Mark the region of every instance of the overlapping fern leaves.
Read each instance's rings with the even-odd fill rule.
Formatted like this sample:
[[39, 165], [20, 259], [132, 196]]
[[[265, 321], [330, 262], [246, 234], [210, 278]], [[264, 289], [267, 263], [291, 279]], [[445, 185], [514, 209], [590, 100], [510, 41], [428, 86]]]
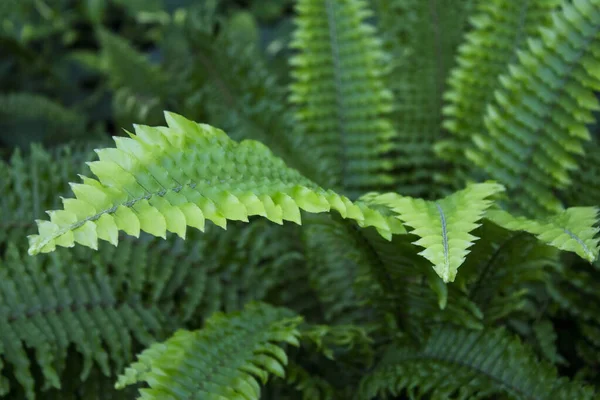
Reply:
[[[97, 150], [99, 160], [88, 163], [94, 176], [70, 185], [74, 195], [38, 224], [38, 234], [30, 236], [30, 254], [54, 252], [24, 260], [24, 249], [13, 243], [45, 209], [59, 207], [52, 189], [61, 192], [77, 170], [36, 148], [28, 159], [15, 154], [11, 166], [0, 164], [8, 179], [0, 184], [9, 194], [1, 199], [2, 222], [12, 229], [0, 239], [4, 331], [0, 337], [0, 356], [9, 374], [0, 384], [4, 394], [20, 385], [27, 397], [58, 387], [73, 367], [90, 386], [77, 391], [84, 397], [94, 385], [107, 382], [97, 376], [119, 370], [139, 347], [164, 338], [180, 328], [201, 330], [177, 332], [166, 341], [149, 346], [121, 376], [117, 387], [142, 384], [141, 398], [257, 398], [288, 381], [305, 398], [368, 398], [405, 393], [414, 398], [593, 398], [593, 368], [598, 365], [598, 301], [595, 268], [575, 262], [570, 270], [558, 250], [571, 252], [592, 263], [598, 256], [598, 209], [568, 202], [565, 210], [547, 190], [570, 182], [567, 173], [581, 149], [596, 103], [590, 95], [597, 87], [599, 0], [573, 0], [551, 14], [556, 3], [495, 1], [480, 5], [450, 81], [447, 127], [461, 146], [477, 133], [474, 143], [446, 154], [451, 161], [464, 152], [474, 164], [469, 178], [480, 178], [478, 168], [501, 183], [477, 183], [443, 197], [444, 188], [425, 185], [440, 170], [429, 145], [441, 135], [443, 83], [474, 1], [453, 8], [441, 1], [377, 1], [377, 23], [385, 32], [385, 48], [397, 55], [405, 40], [406, 59], [388, 68], [367, 2], [359, 0], [299, 0], [292, 48], [290, 102], [249, 39], [236, 44], [211, 1], [174, 16], [163, 15], [171, 39], [161, 44], [168, 60], [160, 69], [115, 35], [99, 30], [119, 112], [152, 122], [159, 117], [152, 109], [168, 105], [225, 128], [227, 132], [166, 112], [167, 127], [135, 126], [135, 134], [115, 138], [116, 147]], [[566, 314], [576, 315], [575, 354], [563, 357], [562, 336], [553, 320]], [[553, 363], [584, 363], [577, 377], [559, 377], [551, 363], [538, 361], [532, 351]], [[395, 10], [408, 24], [391, 30], [390, 17], [380, 10]], [[396, 185], [410, 193], [363, 193], [368, 190], [384, 191]], [[423, 97], [394, 99], [392, 95], [413, 94], [418, 86]], [[444, 183], [454, 187], [468, 177], [459, 174]], [[531, 218], [514, 215], [498, 206], [526, 212]], [[486, 72], [490, 75], [467, 90], [469, 83]], [[413, 167], [430, 175], [402, 175]], [[499, 47], [488, 59], [485, 46]], [[399, 144], [406, 160], [395, 160]], [[435, 201], [406, 197], [413, 192]], [[283, 378], [267, 384], [268, 374]], [[65, 159], [90, 159], [77, 153]], [[429, 25], [441, 30], [428, 36]]]
[[499, 395], [517, 399], [537, 398], [542, 399], [594, 399], [593, 390], [557, 377], [557, 373], [549, 364], [538, 362], [533, 354], [517, 339], [501, 329], [494, 329], [475, 331], [447, 327], [436, 329], [423, 345], [400, 344], [388, 349], [384, 358], [372, 374], [365, 377], [361, 384], [361, 390], [358, 398], [371, 399], [379, 394], [396, 396], [405, 391], [413, 398], [445, 399], [450, 397], [459, 399], [488, 398]]
[[538, 35], [539, 28], [548, 26], [551, 20], [551, 13], [558, 5], [559, 1], [536, 0], [519, 2], [500, 0], [479, 3], [475, 13], [470, 19], [473, 29], [465, 37], [464, 43], [457, 50], [457, 67], [453, 69], [448, 80], [449, 89], [444, 95], [447, 105], [442, 109], [447, 118], [444, 122], [444, 126], [453, 136], [437, 145], [439, 156], [454, 163], [461, 163], [460, 167], [454, 165], [452, 171], [455, 179], [469, 179], [463, 168], [469, 168], [464, 157], [465, 149], [471, 145], [471, 136], [485, 131], [483, 116], [489, 103], [493, 100], [495, 91], [502, 85], [499, 76], [508, 72], [509, 65], [517, 61], [517, 52], [524, 47], [529, 37]]
[[540, 29], [540, 37], [528, 39], [527, 49], [517, 52], [518, 61], [509, 67], [509, 73], [500, 77], [501, 88], [494, 93], [494, 100], [487, 108], [484, 120], [485, 131], [474, 137], [476, 148], [466, 154], [477, 167], [483, 169], [491, 178], [501, 181], [506, 185], [513, 204], [529, 215], [542, 215], [560, 210], [561, 204], [551, 190], [567, 186], [571, 182], [569, 172], [577, 168], [577, 158], [584, 154], [584, 143], [591, 138], [586, 125], [594, 121], [593, 112], [600, 108], [594, 93], [600, 86], [597, 70], [599, 49], [600, 19], [599, 3], [595, 0], [579, 0], [572, 3], [564, 3], [561, 10], [552, 13], [552, 26]]

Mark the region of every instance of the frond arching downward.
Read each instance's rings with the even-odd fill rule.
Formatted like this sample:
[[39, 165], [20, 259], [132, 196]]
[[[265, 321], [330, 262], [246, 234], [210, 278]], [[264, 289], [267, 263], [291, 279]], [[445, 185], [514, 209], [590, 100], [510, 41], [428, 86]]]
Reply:
[[116, 387], [120, 388], [142, 381], [148, 382], [150, 388], [140, 390], [140, 399], [151, 400], [203, 398], [228, 399], [260, 399], [260, 382], [266, 383], [269, 373], [284, 378], [288, 357], [278, 343], [284, 343], [299, 346], [300, 331], [296, 329], [302, 319], [289, 310], [275, 308], [264, 304], [252, 303], [242, 311], [229, 314], [217, 313], [208, 319], [204, 328], [198, 331], [178, 331], [164, 343], [154, 344], [138, 356], [139, 361], [133, 364], [120, 377]]
[[499, 78], [503, 88], [496, 91], [494, 101], [488, 105], [484, 121], [487, 132], [473, 137], [475, 145], [473, 149], [467, 149], [467, 155], [477, 168], [481, 168], [493, 179], [505, 184], [512, 203], [529, 216], [538, 216], [560, 211], [562, 206], [553, 193], [554, 189], [564, 187], [570, 183], [569, 171], [576, 169], [578, 164], [577, 158], [584, 153], [584, 142], [591, 138], [586, 125], [594, 121], [592, 112], [600, 109], [600, 105], [594, 94], [600, 87], [600, 0], [577, 0], [572, 2], [564, 2], [562, 9], [552, 14], [552, 26], [540, 29], [540, 37], [530, 39], [526, 50], [517, 52], [518, 63], [509, 67], [509, 73]]
[[489, 210], [486, 214], [486, 218], [505, 229], [516, 231], [525, 231], [535, 235], [541, 241], [564, 251], [570, 251], [591, 262], [597, 259], [600, 248], [599, 247], [600, 238], [596, 237], [600, 228], [596, 227], [598, 214], [598, 209], [594, 207], [572, 207], [558, 214], [537, 220], [530, 220], [523, 217], [514, 217], [505, 211], [497, 209]]
[[438, 201], [429, 201], [407, 197], [403, 197], [393, 193], [363, 196], [361, 200], [372, 206], [385, 205], [405, 224], [413, 228], [411, 233], [421, 238], [413, 244], [426, 248], [420, 254], [433, 263], [433, 267], [437, 273], [445, 282], [454, 281], [458, 269], [464, 260], [469, 248], [477, 238], [469, 233], [480, 225], [476, 223], [481, 219], [485, 211], [492, 203], [488, 198], [504, 190], [503, 186], [495, 183], [472, 184], [465, 189]]
[[559, 377], [551, 364], [537, 361], [534, 354], [517, 339], [502, 329], [490, 329], [474, 331], [457, 328], [446, 327], [436, 329], [422, 346], [418, 347], [410, 344], [396, 345], [391, 348], [374, 372], [363, 379], [358, 399], [371, 399], [378, 395], [396, 395], [407, 390], [411, 398], [429, 398], [435, 400], [451, 399], [497, 398], [493, 395], [507, 396], [512, 399], [541, 399], [548, 400], [595, 399], [593, 390]]
[[297, 106], [295, 117], [299, 135], [313, 136], [318, 142], [317, 149], [334, 173], [328, 185], [345, 189], [354, 197], [364, 191], [394, 183], [389, 171], [393, 164], [384, 157], [393, 147], [394, 130], [386, 116], [392, 109], [392, 94], [384, 87], [381, 46], [375, 37], [373, 27], [365, 23], [364, 19], [371, 15], [365, 0], [300, 0], [297, 5], [296, 29], [291, 46], [301, 52], [291, 59], [293, 81], [290, 101]]
[[53, 251], [58, 246], [70, 247], [77, 243], [96, 249], [98, 238], [118, 245], [118, 231], [122, 230], [135, 237], [142, 231], [165, 238], [167, 230], [185, 238], [186, 227], [191, 226], [203, 230], [206, 218], [225, 229], [227, 220], [248, 221], [248, 216], [259, 215], [279, 224], [286, 220], [301, 224], [300, 209], [315, 213], [336, 210], [344, 217], [357, 221], [360, 226], [375, 226], [381, 234], [389, 238], [392, 234], [405, 232], [404, 227], [395, 218], [388, 218], [367, 205], [352, 202], [347, 198], [322, 188], [288, 167], [262, 144], [248, 140], [237, 143], [228, 138], [224, 132], [210, 126], [195, 123], [175, 114], [165, 113], [169, 128], [161, 127], [136, 126], [136, 135], [131, 134], [131, 138], [115, 138], [116, 148], [97, 150], [99, 161], [88, 163], [98, 180], [84, 177], [83, 183], [71, 185], [76, 198], [63, 200], [64, 210], [49, 211], [50, 221], [38, 221], [39, 234], [30, 236], [30, 254]]

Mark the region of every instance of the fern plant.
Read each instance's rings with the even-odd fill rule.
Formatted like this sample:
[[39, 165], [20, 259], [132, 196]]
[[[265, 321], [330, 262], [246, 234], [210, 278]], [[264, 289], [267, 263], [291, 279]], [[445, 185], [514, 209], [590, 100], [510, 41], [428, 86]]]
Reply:
[[[9, 398], [132, 398], [149, 399], [328, 399], [419, 398], [596, 399], [600, 358], [598, 201], [591, 187], [597, 184], [597, 139], [593, 125], [600, 64], [600, 0], [464, 1], [454, 10], [447, 1], [375, 0], [296, 0], [289, 43], [289, 66], [276, 72], [260, 46], [244, 34], [249, 27], [216, 1], [162, 12], [160, 6], [126, 5], [138, 25], [146, 24], [165, 60], [157, 64], [103, 24], [103, 12], [93, 13], [100, 58], [117, 125], [140, 122], [110, 143], [99, 137], [94, 155], [85, 144], [49, 150], [34, 145], [25, 155], [20, 149], [1, 165], [3, 196], [0, 202], [0, 320], [0, 395]], [[92, 173], [75, 180], [85, 161]], [[169, 108], [160, 127], [160, 108]]]

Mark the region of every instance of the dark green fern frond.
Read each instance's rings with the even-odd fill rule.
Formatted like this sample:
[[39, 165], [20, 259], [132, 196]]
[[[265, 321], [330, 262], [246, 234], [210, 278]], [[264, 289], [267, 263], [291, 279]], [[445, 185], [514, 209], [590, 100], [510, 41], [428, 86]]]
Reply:
[[475, 234], [482, 238], [475, 243], [461, 270], [457, 283], [461, 286], [465, 287], [469, 297], [482, 312], [487, 325], [511, 317], [525, 316], [531, 319], [539, 318], [539, 308], [536, 301], [536, 287], [545, 285], [550, 279], [551, 272], [558, 259], [558, 250], [542, 243], [528, 233], [511, 231], [485, 220], [481, 227], [476, 230]]
[[393, 149], [394, 130], [387, 117], [392, 107], [392, 94], [385, 87], [381, 45], [375, 36], [374, 28], [363, 21], [371, 14], [364, 0], [300, 0], [297, 4], [296, 30], [290, 46], [300, 52], [290, 60], [292, 68], [291, 102], [295, 105], [295, 126], [297, 135], [313, 137], [318, 147], [310, 150], [318, 153], [329, 174], [326, 185], [347, 191], [350, 197], [355, 197], [364, 191], [390, 185], [394, 181], [389, 172], [393, 165], [387, 154]]
[[[57, 256], [47, 259], [23, 259], [15, 247], [9, 247], [0, 269], [0, 316], [2, 328], [0, 339], [0, 354], [5, 362], [13, 367], [14, 375], [18, 383], [23, 386], [27, 399], [34, 399], [36, 383], [32, 375], [32, 367], [25, 348], [33, 349], [44, 380], [43, 389], [62, 386], [59, 378], [64, 368], [68, 350], [71, 345], [83, 356], [84, 363], [79, 373], [79, 379], [85, 380], [95, 363], [107, 376], [113, 368], [119, 369], [131, 359], [134, 342], [149, 344], [161, 330], [161, 316], [157, 307], [144, 305], [135, 297], [121, 299], [116, 297], [108, 276], [98, 271], [91, 273], [77, 269], [77, 264], [72, 264], [74, 272], [64, 273], [63, 260]], [[0, 381], [0, 390], [5, 395], [9, 389], [7, 379]]]
[[469, 399], [499, 396], [515, 399], [546, 399], [551, 400], [594, 399], [594, 390], [558, 377], [551, 363], [537, 361], [531, 350], [514, 337], [502, 329], [488, 329], [479, 331], [442, 327], [435, 330], [421, 347], [407, 343], [401, 343], [390, 348], [377, 368], [361, 382], [361, 389], [357, 398], [362, 399], [370, 399], [379, 395], [386, 397], [390, 394], [396, 396], [406, 391], [412, 398], [447, 399]]
[[367, 311], [362, 306], [363, 300], [355, 287], [356, 280], [365, 266], [370, 264], [369, 256], [349, 227], [328, 215], [308, 216], [303, 231], [303, 239], [305, 246], [306, 256], [309, 263], [309, 274], [311, 285], [324, 307], [325, 321], [332, 323], [355, 323], [361, 320], [365, 323]]
[[572, 173], [572, 182], [570, 186], [563, 191], [563, 197], [568, 206], [600, 206], [600, 142], [596, 140], [586, 146], [586, 153], [577, 170]]
[[33, 226], [32, 219], [44, 217], [44, 210], [57, 207], [61, 204], [57, 195], [66, 193], [68, 189], [68, 182], [76, 178], [79, 170], [84, 166], [84, 162], [92, 159], [94, 154], [89, 145], [75, 146], [61, 146], [49, 151], [35, 144], [27, 154], [18, 149], [12, 154], [8, 162], [0, 161], [0, 190], [3, 194], [0, 198], [0, 241], [5, 242], [11, 241], [21, 244], [23, 236], [30, 232]]
[[170, 90], [167, 82], [167, 78], [158, 65], [153, 64], [142, 54], [123, 38], [106, 30], [99, 30], [98, 35], [102, 49], [104, 65], [112, 87], [115, 91], [113, 98], [113, 110], [122, 127], [129, 126], [134, 122], [159, 123], [161, 111], [166, 108]]
[[207, 125], [197, 124], [175, 114], [167, 113], [166, 117], [170, 127], [155, 128], [136, 125], [137, 134], [127, 138], [114, 138], [118, 148], [98, 150], [100, 160], [88, 164], [99, 180], [84, 178], [83, 183], [71, 185], [77, 198], [63, 199], [65, 209], [50, 212], [51, 221], [39, 221], [39, 235], [30, 236], [30, 254], [53, 251], [56, 246], [71, 247], [77, 243], [96, 249], [100, 238], [117, 246], [119, 229], [137, 238], [141, 230], [164, 239], [168, 230], [184, 238], [188, 225], [204, 231], [206, 218], [225, 229], [227, 220], [248, 221], [248, 216], [259, 215], [279, 224], [286, 220], [301, 223], [300, 209], [315, 213], [336, 210], [343, 217], [356, 221], [362, 227], [375, 226], [383, 236], [390, 238], [392, 234], [406, 232], [396, 219], [386, 216], [362, 203], [353, 203], [345, 197], [322, 188], [288, 167], [264, 146], [254, 141], [234, 142], [223, 132]]
[[[517, 51], [524, 47], [528, 38], [538, 36], [539, 27], [547, 27], [551, 21], [551, 13], [560, 2], [556, 0], [534, 0], [528, 1], [495, 0], [480, 2], [474, 16], [469, 19], [474, 29], [465, 36], [465, 40], [458, 49], [457, 65], [452, 71], [448, 80], [448, 89], [444, 96], [447, 103], [443, 110], [445, 117], [444, 126], [454, 137], [438, 144], [438, 155], [455, 164], [453, 168], [466, 169], [464, 154], [466, 147], [471, 145], [471, 136], [485, 132], [484, 117], [487, 105], [493, 100], [495, 91], [501, 87], [500, 76], [507, 73], [509, 65], [517, 61]], [[452, 171], [458, 178], [467, 171]]]
[[562, 9], [552, 14], [552, 27], [541, 29], [539, 38], [530, 39], [526, 50], [517, 52], [518, 63], [511, 65], [508, 74], [499, 78], [502, 87], [495, 92], [494, 101], [488, 105], [484, 121], [486, 131], [474, 137], [476, 148], [467, 150], [467, 155], [476, 168], [482, 169], [492, 178], [506, 185], [511, 204], [531, 216], [542, 215], [560, 210], [562, 206], [552, 191], [570, 184], [569, 171], [577, 169], [577, 158], [584, 154], [584, 142], [591, 137], [585, 125], [594, 121], [592, 111], [600, 109], [600, 105], [593, 92], [600, 89], [600, 77], [597, 66], [600, 61], [600, 2], [596, 0], [578, 0], [571, 3], [564, 3]]
[[[375, 0], [375, 9], [385, 49], [390, 57], [386, 61], [389, 71], [386, 75], [386, 83], [394, 95], [394, 108], [391, 118], [397, 132], [394, 175], [397, 183], [396, 191], [405, 195], [431, 199], [447, 193], [438, 184], [434, 186], [434, 176], [441, 172], [440, 161], [435, 156], [433, 150], [434, 143], [443, 137], [442, 126], [442, 96], [445, 90], [447, 77], [455, 62], [454, 58], [456, 49], [460, 43], [467, 24], [467, 17], [471, 14], [475, 1], [467, 0]], [[453, 187], [457, 188], [465, 186], [452, 183]]]
[[327, 400], [342, 399], [333, 386], [323, 378], [310, 374], [306, 369], [299, 365], [290, 362], [286, 369], [285, 383], [290, 386], [302, 394], [302, 400]]
[[243, 311], [229, 314], [216, 313], [208, 319], [204, 328], [198, 331], [179, 331], [164, 343], [158, 343], [153, 345], [138, 356], [139, 361], [131, 365], [119, 379], [116, 387], [124, 387], [131, 384], [143, 381], [147, 382], [150, 388], [140, 390], [141, 399], [186, 399], [194, 397], [233, 399], [260, 399], [260, 383], [265, 384], [270, 374], [284, 378], [288, 359], [284, 350], [280, 347], [282, 343], [298, 346], [300, 333], [296, 328], [302, 319], [288, 310], [255, 303], [247, 306]]
[[422, 338], [431, 325], [437, 326], [439, 323], [454, 324], [474, 329], [483, 329], [481, 312], [458, 285], [444, 283], [423, 257], [419, 256], [417, 248], [412, 243], [416, 236], [408, 235], [395, 235], [391, 241], [386, 241], [370, 228], [362, 232], [365, 242], [373, 254], [368, 270], [359, 276], [357, 286], [362, 289], [360, 293], [365, 293], [366, 302], [394, 317], [398, 326], [394, 329], [402, 329], [416, 338]]
[[31, 142], [42, 142], [48, 145], [54, 145], [76, 139], [89, 139], [90, 134], [86, 133], [85, 128], [86, 120], [81, 114], [65, 107], [49, 98], [40, 95], [27, 93], [0, 94], [0, 144], [7, 146], [17, 146], [26, 147]]
[[568, 330], [559, 329], [559, 341], [563, 335], [565, 340], [574, 347], [577, 363], [582, 363], [587, 368], [582, 368], [581, 373], [586, 380], [593, 383], [597, 383], [600, 376], [600, 342], [598, 334], [600, 330], [600, 271], [597, 265], [592, 267], [578, 263], [571, 265], [558, 265], [548, 288], [549, 295], [558, 305], [555, 315], [561, 317], [569, 316], [573, 321]]

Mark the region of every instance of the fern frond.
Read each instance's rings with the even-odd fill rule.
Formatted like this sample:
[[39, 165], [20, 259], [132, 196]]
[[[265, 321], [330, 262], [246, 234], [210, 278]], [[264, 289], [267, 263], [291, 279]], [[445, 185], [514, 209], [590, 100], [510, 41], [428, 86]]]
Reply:
[[204, 328], [198, 331], [179, 331], [164, 343], [158, 343], [153, 345], [138, 356], [139, 361], [131, 365], [120, 377], [117, 384], [118, 389], [144, 380], [151, 388], [140, 390], [141, 399], [185, 399], [197, 396], [230, 399], [258, 399], [260, 395], [260, 382], [265, 384], [270, 374], [284, 378], [285, 374], [284, 368], [288, 359], [283, 349], [277, 344], [284, 343], [298, 346], [300, 333], [296, 328], [302, 320], [289, 310], [276, 308], [262, 304], [255, 303], [247, 306], [243, 311], [229, 314], [216, 313], [208, 319]]
[[487, 398], [495, 396], [506, 396], [512, 399], [594, 399], [594, 390], [558, 377], [551, 363], [537, 361], [530, 349], [522, 344], [519, 340], [501, 329], [491, 329], [476, 331], [444, 327], [435, 330], [422, 346], [418, 347], [408, 343], [392, 346], [374, 372], [362, 380], [358, 399], [370, 399], [376, 396], [396, 396], [405, 391], [413, 398], [448, 399], [464, 399]]
[[58, 207], [60, 203], [57, 194], [66, 193], [68, 188], [67, 182], [76, 178], [79, 170], [84, 166], [84, 162], [92, 159], [93, 153], [91, 145], [87, 144], [82, 146], [61, 146], [51, 150], [46, 150], [38, 145], [33, 145], [27, 154], [19, 149], [15, 151], [7, 162], [0, 161], [0, 189], [3, 194], [0, 198], [0, 242], [10, 242], [20, 243], [23, 237], [35, 226], [32, 220], [44, 217], [44, 210]]
[[20, 146], [25, 147], [31, 142], [43, 142], [49, 145], [54, 145], [58, 143], [76, 139], [90, 138], [85, 129], [86, 120], [81, 114], [67, 108], [51, 99], [41, 95], [26, 93], [0, 94], [0, 142], [6, 146]]
[[482, 313], [474, 303], [468, 299], [463, 290], [457, 285], [446, 285], [430, 266], [427, 260], [419, 255], [416, 247], [410, 243], [415, 239], [413, 235], [398, 235], [393, 237], [391, 241], [386, 241], [372, 229], [361, 231], [365, 244], [373, 253], [370, 264], [359, 277], [357, 283], [367, 303], [395, 317], [398, 326], [392, 329], [403, 329], [416, 338], [422, 338], [429, 326], [443, 323], [454, 324], [472, 329], [482, 329]]
[[600, 143], [597, 139], [588, 145], [585, 156], [579, 165], [579, 169], [573, 172], [572, 177], [572, 184], [564, 190], [563, 196], [568, 206], [600, 206]]
[[393, 179], [389, 172], [393, 165], [386, 155], [393, 147], [394, 129], [387, 118], [392, 106], [392, 94], [384, 87], [381, 45], [375, 37], [374, 28], [363, 21], [371, 15], [364, 0], [300, 0], [297, 4], [296, 30], [290, 46], [300, 52], [290, 60], [292, 79], [290, 100], [295, 106], [295, 124], [297, 135], [313, 137], [317, 143], [316, 151], [332, 173], [326, 186], [347, 190], [351, 198], [368, 189], [380, 188], [392, 183]]
[[561, 364], [565, 364], [566, 360], [562, 357], [557, 348], [557, 335], [551, 320], [544, 319], [533, 324], [533, 331], [541, 353], [549, 361], [556, 365]]
[[469, 145], [471, 136], [485, 131], [483, 119], [487, 105], [493, 100], [495, 91], [501, 87], [499, 76], [507, 73], [509, 65], [517, 60], [517, 51], [525, 46], [527, 38], [538, 36], [539, 27], [547, 27], [551, 21], [551, 12], [559, 5], [559, 0], [538, 0], [518, 2], [507, 0], [494, 0], [479, 3], [476, 14], [469, 19], [473, 29], [466, 35], [463, 44], [458, 48], [457, 65], [452, 71], [448, 80], [448, 89], [443, 97], [447, 102], [443, 110], [446, 119], [443, 125], [454, 137], [444, 142], [438, 143], [438, 155], [454, 163], [464, 163], [464, 150]]
[[429, 201], [408, 197], [404, 197], [391, 193], [379, 195], [375, 194], [364, 195], [360, 200], [373, 207], [378, 204], [387, 206], [404, 224], [413, 228], [411, 233], [421, 238], [413, 244], [426, 248], [419, 254], [432, 262], [434, 270], [445, 282], [454, 281], [458, 269], [465, 259], [469, 248], [477, 238], [469, 233], [477, 227], [477, 222], [482, 218], [485, 211], [493, 203], [488, 198], [504, 190], [503, 186], [495, 183], [472, 184], [465, 189], [437, 201]]
[[256, 47], [235, 40], [225, 31], [216, 36], [212, 32], [218, 30], [219, 16], [214, 9], [214, 2], [204, 2], [189, 8], [184, 30], [172, 32], [172, 40], [164, 42], [164, 50], [167, 54], [165, 67], [173, 83], [181, 87], [185, 100], [183, 106], [188, 116], [196, 116], [202, 109], [202, 116], [210, 125], [222, 127], [234, 140], [252, 139], [262, 142], [289, 165], [320, 185], [325, 183], [320, 179], [328, 173], [313, 151], [298, 152], [297, 148], [315, 148], [310, 138], [294, 135], [291, 111], [286, 99], [287, 90], [272, 72]]
[[597, 259], [600, 249], [599, 244], [600, 238], [596, 237], [600, 230], [597, 226], [599, 209], [593, 207], [573, 207], [542, 219], [532, 220], [522, 217], [516, 217], [503, 210], [498, 209], [488, 210], [485, 217], [503, 228], [514, 231], [525, 231], [534, 235], [541, 241], [564, 251], [574, 252], [584, 259], [592, 262]]
[[[471, 15], [475, 1], [469, 0], [456, 1], [450, 0], [375, 0], [375, 10], [385, 50], [391, 56], [386, 61], [389, 71], [386, 75], [386, 83], [394, 95], [394, 108], [391, 118], [397, 132], [394, 176], [396, 180], [396, 191], [405, 195], [432, 199], [445, 194], [446, 188], [441, 188], [439, 184], [434, 185], [434, 179], [441, 171], [440, 161], [435, 155], [433, 149], [434, 143], [443, 137], [442, 124], [442, 96], [446, 88], [447, 77], [454, 63], [456, 49], [460, 43], [467, 24], [467, 17]], [[464, 184], [451, 186], [463, 188]]]
[[600, 51], [600, 2], [596, 0], [578, 0], [564, 3], [562, 10], [552, 13], [552, 27], [541, 29], [539, 38], [530, 38], [526, 51], [517, 51], [518, 63], [509, 66], [509, 74], [499, 77], [502, 87], [495, 92], [494, 101], [488, 105], [484, 121], [488, 132], [474, 137], [475, 148], [467, 150], [467, 155], [477, 168], [481, 168], [493, 179], [505, 184], [512, 204], [531, 216], [543, 215], [561, 210], [561, 204], [551, 191], [570, 184], [569, 171], [577, 169], [577, 158], [584, 154], [583, 143], [591, 137], [585, 125], [595, 120], [591, 112], [600, 109], [600, 105], [594, 95], [594, 90], [600, 89], [600, 76], [597, 71]]
[[511, 317], [524, 317], [531, 321], [539, 318], [539, 307], [537, 303], [537, 288], [546, 284], [550, 279], [552, 269], [557, 262], [559, 253], [557, 249], [546, 245], [525, 232], [516, 232], [505, 229], [484, 219], [482, 226], [475, 231], [475, 235], [482, 237], [475, 244], [461, 269], [457, 284], [465, 288], [469, 298], [476, 304], [483, 314], [487, 326]]
[[77, 243], [96, 249], [99, 238], [117, 245], [119, 229], [135, 237], [142, 231], [164, 238], [168, 230], [184, 238], [187, 225], [203, 230], [206, 218], [224, 228], [227, 220], [248, 221], [248, 216], [259, 215], [281, 225], [285, 219], [300, 224], [300, 209], [310, 212], [323, 212], [334, 209], [344, 217], [357, 221], [360, 226], [376, 226], [383, 236], [390, 237], [394, 233], [401, 233], [405, 230], [400, 224], [363, 204], [354, 204], [345, 197], [321, 188], [295, 171], [288, 168], [265, 147], [257, 142], [249, 141], [237, 143], [228, 138], [224, 132], [206, 125], [197, 124], [171, 113], [166, 113], [169, 128], [136, 127], [137, 134], [129, 138], [114, 138], [118, 148], [98, 150], [100, 160], [88, 164], [99, 180], [84, 178], [84, 183], [71, 185], [77, 198], [63, 200], [64, 210], [50, 212], [51, 221], [39, 221], [39, 235], [30, 235], [30, 254], [54, 251], [56, 245], [70, 247]]
[[361, 307], [363, 300], [355, 287], [355, 283], [363, 268], [371, 262], [368, 254], [352, 232], [351, 228], [327, 215], [311, 215], [306, 218], [307, 222], [303, 228], [303, 238], [307, 260], [309, 264], [308, 268], [311, 285], [323, 306], [325, 321], [335, 324], [364, 322], [369, 311]]
[[113, 99], [113, 110], [122, 126], [129, 126], [135, 121], [144, 121], [151, 124], [160, 122], [160, 111], [166, 108], [169, 91], [167, 77], [158, 65], [153, 64], [142, 54], [123, 38], [103, 29], [98, 31], [98, 36], [101, 46], [106, 71], [110, 80], [110, 84], [115, 91]]
[[286, 384], [291, 386], [302, 394], [302, 400], [327, 400], [342, 399], [336, 392], [335, 388], [328, 382], [322, 378], [309, 373], [305, 368], [295, 363], [290, 363], [286, 369], [286, 376], [285, 380]]
[[[161, 315], [157, 307], [144, 305], [134, 297], [120, 299], [114, 293], [108, 276], [99, 271], [93, 274], [82, 270], [66, 274], [62, 265], [65, 260], [56, 256], [43, 263], [41, 259], [22, 259], [15, 246], [10, 245], [0, 267], [0, 317], [2, 328], [0, 339], [0, 355], [13, 369], [16, 380], [23, 388], [27, 399], [34, 399], [36, 385], [26, 348], [34, 349], [36, 360], [44, 380], [43, 389], [61, 388], [59, 377], [64, 368], [68, 350], [71, 345], [83, 356], [83, 365], [79, 373], [80, 380], [86, 380], [94, 364], [98, 365], [104, 375], [109, 375], [113, 367], [120, 368], [131, 359], [133, 342], [148, 344], [161, 332]], [[9, 389], [7, 380], [3, 378], [0, 382], [0, 391], [5, 394]]]

